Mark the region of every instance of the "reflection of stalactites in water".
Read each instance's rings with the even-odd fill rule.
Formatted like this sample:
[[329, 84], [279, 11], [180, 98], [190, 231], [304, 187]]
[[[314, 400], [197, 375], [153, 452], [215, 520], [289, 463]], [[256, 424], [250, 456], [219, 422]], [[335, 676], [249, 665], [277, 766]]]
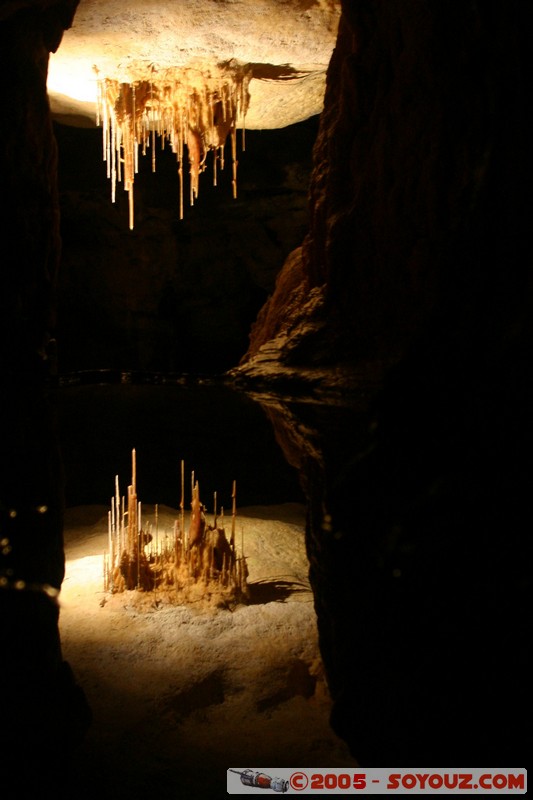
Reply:
[[243, 129], [242, 144], [244, 150], [244, 128], [249, 99], [248, 88], [251, 72], [247, 66], [237, 65], [232, 62], [205, 71], [191, 68], [156, 71], [153, 66], [142, 71], [145, 77], [131, 82], [122, 82], [106, 78], [98, 80], [98, 107], [97, 124], [102, 125], [103, 137], [103, 157], [107, 164], [107, 175], [111, 182], [111, 198], [115, 202], [117, 181], [123, 181], [124, 188], [128, 193], [130, 230], [134, 225], [134, 206], [133, 193], [134, 177], [138, 170], [138, 150], [140, 145], [144, 156], [148, 147], [152, 146], [152, 172], [156, 165], [155, 149], [156, 135], [161, 137], [162, 149], [169, 142], [178, 162], [180, 218], [183, 219], [183, 171], [184, 149], [187, 148], [190, 182], [190, 205], [192, 206], [199, 193], [199, 176], [205, 169], [208, 152], [213, 152], [213, 184], [217, 185], [217, 168], [224, 169], [224, 147], [229, 134], [231, 138], [232, 160], [232, 197], [237, 198], [237, 144], [236, 131], [238, 124]]
[[[111, 501], [111, 509], [108, 513], [108, 549], [104, 556], [104, 590], [113, 593], [128, 591], [153, 592], [156, 599], [177, 603], [200, 601], [224, 606], [248, 601], [249, 593], [247, 584], [248, 570], [244, 553], [244, 535], [239, 555], [236, 548], [234, 532], [236, 511], [236, 481], [232, 484], [232, 536], [228, 542], [223, 524], [224, 516], [221, 508], [221, 523], [217, 523], [216, 492], [213, 525], [207, 522], [205, 508], [200, 500], [199, 485], [192, 472], [191, 488], [192, 492], [188, 533], [185, 529], [183, 510], [175, 521], [172, 535], [159, 536], [158, 506], [155, 507], [155, 531], [142, 519], [141, 504], [137, 499], [136, 478], [136, 454], [132, 450], [132, 481], [128, 489], [127, 507], [120, 495], [117, 475], [115, 479], [115, 494]], [[181, 465], [182, 487], [182, 510], [184, 493], [184, 464], [182, 460]]]

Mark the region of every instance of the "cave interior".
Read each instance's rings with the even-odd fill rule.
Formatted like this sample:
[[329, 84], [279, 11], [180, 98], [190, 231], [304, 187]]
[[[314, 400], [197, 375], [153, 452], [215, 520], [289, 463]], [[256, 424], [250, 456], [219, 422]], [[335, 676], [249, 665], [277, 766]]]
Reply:
[[[64, 503], [99, 502], [95, 430], [101, 443], [116, 433], [93, 386], [104, 384], [113, 391], [205, 386], [239, 397], [233, 417], [221, 412], [223, 439], [240, 438], [240, 414], [261, 415], [259, 452], [271, 460], [251, 471], [256, 486], [276, 474], [265, 496], [256, 496], [252, 479], [246, 489], [252, 502], [303, 501], [306, 505], [306, 548], [320, 643], [332, 703], [331, 726], [362, 766], [417, 763], [522, 762], [531, 748], [522, 722], [528, 702], [530, 668], [527, 647], [532, 432], [531, 111], [526, 73], [531, 51], [531, 11], [523, 0], [437, 4], [428, 0], [319, 2], [317, 8], [339, 6], [340, 20], [325, 80], [322, 110], [292, 124], [246, 131], [246, 150], [239, 153], [239, 196], [232, 196], [230, 167], [214, 188], [207, 173], [196, 201], [179, 220], [175, 156], [159, 152], [156, 176], [142, 158], [135, 184], [135, 228], [128, 229], [128, 198], [120, 186], [113, 204], [102, 158], [101, 131], [89, 124], [72, 126], [50, 111], [46, 83], [49, 59], [75, 21], [77, 0], [10, 0], [0, 8], [0, 59], [7, 81], [1, 117], [2, 259], [0, 564], [2, 723], [1, 747], [9, 755], [21, 752], [38, 775], [55, 770], [83, 740], [91, 716], [71, 665], [62, 660], [57, 599], [64, 577], [63, 524]], [[207, 459], [217, 426], [216, 406], [198, 401], [196, 438]], [[83, 420], [73, 399], [87, 385]], [[57, 416], [70, 434], [60, 441]], [[235, 452], [246, 459], [244, 443]]]

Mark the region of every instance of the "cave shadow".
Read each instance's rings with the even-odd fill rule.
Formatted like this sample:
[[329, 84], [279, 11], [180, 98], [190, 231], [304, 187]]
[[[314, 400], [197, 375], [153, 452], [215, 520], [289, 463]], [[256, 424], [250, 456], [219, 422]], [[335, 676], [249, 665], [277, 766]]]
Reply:
[[261, 579], [248, 584], [249, 596], [248, 605], [266, 604], [272, 602], [286, 602], [291, 596], [299, 594], [312, 594], [310, 586], [302, 582], [273, 578], [271, 579]]

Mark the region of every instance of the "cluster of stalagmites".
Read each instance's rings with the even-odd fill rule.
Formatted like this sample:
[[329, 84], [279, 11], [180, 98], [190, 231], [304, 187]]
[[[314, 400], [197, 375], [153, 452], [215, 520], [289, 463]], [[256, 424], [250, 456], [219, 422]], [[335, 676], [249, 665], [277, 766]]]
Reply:
[[217, 185], [217, 171], [224, 168], [224, 150], [227, 138], [231, 137], [233, 197], [237, 198], [237, 123], [242, 127], [244, 148], [244, 123], [249, 100], [248, 87], [251, 75], [247, 67], [231, 63], [212, 68], [208, 73], [193, 68], [158, 72], [154, 67], [141, 79], [127, 83], [105, 78], [98, 81], [98, 122], [103, 128], [103, 157], [107, 164], [107, 175], [111, 180], [112, 201], [115, 202], [116, 181], [122, 181], [129, 197], [129, 228], [134, 226], [133, 184], [138, 168], [139, 147], [144, 156], [151, 146], [153, 172], [156, 167], [156, 137], [160, 137], [162, 149], [167, 141], [176, 157], [178, 166], [180, 218], [183, 219], [184, 154], [187, 149], [190, 184], [190, 204], [193, 205], [199, 191], [199, 176], [205, 170], [208, 152], [213, 152], [213, 184]]
[[136, 480], [136, 455], [132, 451], [132, 481], [128, 488], [127, 499], [120, 496], [118, 475], [115, 479], [115, 495], [111, 501], [111, 509], [108, 513], [108, 549], [104, 555], [104, 590], [113, 594], [128, 591], [153, 594], [154, 599], [172, 603], [203, 602], [219, 604], [246, 602], [248, 595], [246, 562], [242, 536], [239, 554], [235, 539], [236, 501], [236, 483], [233, 483], [232, 499], [231, 532], [228, 540], [224, 526], [224, 510], [217, 516], [216, 497], [212, 523], [208, 523], [205, 508], [200, 499], [199, 485], [192, 472], [192, 486], [191, 511], [186, 515], [184, 509], [184, 466], [182, 461], [182, 492], [179, 517], [175, 520], [171, 531], [159, 531], [159, 512], [156, 504], [153, 521], [143, 521], [141, 502], [137, 499]]

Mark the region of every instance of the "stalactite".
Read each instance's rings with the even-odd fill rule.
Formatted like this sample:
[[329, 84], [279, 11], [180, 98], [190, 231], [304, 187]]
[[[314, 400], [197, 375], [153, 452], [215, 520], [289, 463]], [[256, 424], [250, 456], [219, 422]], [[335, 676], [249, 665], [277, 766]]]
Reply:
[[199, 177], [206, 167], [207, 154], [213, 150], [213, 184], [217, 185], [217, 168], [224, 169], [224, 147], [228, 136], [231, 137], [232, 161], [232, 197], [237, 198], [237, 150], [236, 129], [241, 126], [243, 132], [242, 143], [244, 150], [244, 130], [249, 98], [248, 89], [251, 73], [249, 67], [230, 62], [207, 71], [191, 68], [157, 71], [153, 65], [146, 77], [129, 82], [123, 82], [98, 76], [98, 104], [97, 123], [102, 126], [103, 146], [103, 157], [107, 164], [107, 174], [111, 182], [111, 196], [114, 203], [116, 196], [116, 183], [122, 181], [128, 196], [130, 230], [134, 225], [134, 202], [133, 197], [134, 177], [138, 169], [138, 149], [143, 155], [152, 147], [152, 172], [156, 169], [155, 142], [158, 135], [164, 150], [165, 140], [169, 142], [178, 163], [180, 220], [183, 218], [183, 161], [186, 147], [190, 182], [190, 205], [194, 204], [199, 192]]

